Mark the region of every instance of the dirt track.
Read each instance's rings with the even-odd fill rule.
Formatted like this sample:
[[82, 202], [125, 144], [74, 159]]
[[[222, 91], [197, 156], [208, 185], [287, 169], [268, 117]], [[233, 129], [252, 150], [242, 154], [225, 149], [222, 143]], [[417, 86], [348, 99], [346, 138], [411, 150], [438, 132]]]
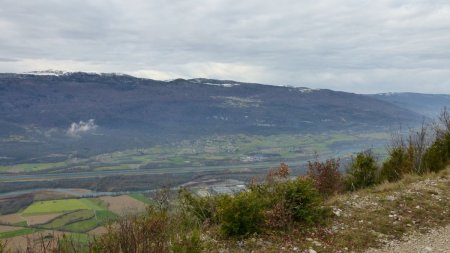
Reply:
[[409, 253], [414, 252], [422, 253], [431, 252], [450, 253], [450, 225], [442, 228], [432, 230], [426, 234], [417, 234], [410, 236], [406, 238], [401, 241], [394, 241], [387, 244], [384, 248], [378, 249], [371, 249], [366, 252], [369, 253], [386, 253], [390, 252], [403, 253]]

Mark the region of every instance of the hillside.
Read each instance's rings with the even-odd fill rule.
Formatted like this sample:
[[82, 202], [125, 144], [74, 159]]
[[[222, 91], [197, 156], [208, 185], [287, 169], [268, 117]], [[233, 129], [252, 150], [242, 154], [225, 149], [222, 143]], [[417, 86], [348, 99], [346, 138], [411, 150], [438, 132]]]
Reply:
[[194, 138], [215, 134], [241, 134], [264, 135], [290, 133], [317, 133], [336, 130], [353, 131], [394, 128], [401, 124], [405, 125], [412, 124], [422, 118], [417, 113], [380, 100], [357, 94], [324, 90], [319, 90], [204, 79], [179, 79], [167, 82], [116, 74], [62, 73], [51, 74], [35, 73], [33, 74], [0, 74], [0, 153], [9, 159], [1, 162], [8, 163], [56, 153], [71, 154], [77, 156], [87, 156], [129, 148], [146, 147], [159, 143], [169, 143], [174, 140]]
[[370, 95], [372, 97], [384, 101], [391, 103], [400, 107], [408, 109], [412, 111], [417, 112], [421, 114], [426, 117], [434, 117], [445, 107], [450, 107], [450, 95], [440, 94], [429, 94], [411, 93], [405, 92], [403, 93], [385, 93]]
[[[192, 227], [201, 226], [201, 236], [191, 227], [186, 231], [184, 222], [189, 221], [192, 217], [180, 216], [172, 220], [164, 213], [159, 213], [153, 209], [142, 216], [132, 216], [117, 225], [102, 231], [103, 237], [98, 237], [96, 243], [98, 252], [121, 252], [118, 245], [127, 245], [131, 248], [125, 252], [133, 252], [134, 246], [152, 242], [154, 246], [143, 252], [168, 252], [178, 246], [182, 250], [173, 252], [328, 252], [383, 252], [444, 252], [448, 247], [448, 234], [439, 234], [439, 232], [446, 232], [450, 223], [449, 209], [450, 203], [450, 167], [438, 173], [428, 174], [424, 176], [410, 175], [395, 183], [386, 183], [358, 191], [336, 195], [325, 202], [323, 207], [332, 211], [329, 217], [323, 217], [323, 225], [310, 227], [305, 223], [295, 224], [283, 229], [272, 229], [265, 227], [259, 233], [251, 234], [245, 237], [224, 237], [218, 227], [207, 222], [202, 224], [192, 223]], [[24, 253], [24, 247], [28, 244], [30, 252], [39, 252], [41, 246], [30, 242], [17, 244], [26, 241], [26, 236], [19, 236], [6, 240], [0, 241], [0, 248], [5, 241], [7, 249]], [[62, 232], [46, 236], [44, 241], [50, 248], [56, 247], [55, 238], [61, 239]], [[67, 248], [63, 243], [62, 252], [74, 252], [71, 247]], [[40, 242], [39, 232], [35, 232], [32, 238], [36, 238], [36, 242]], [[252, 212], [252, 209], [244, 209], [239, 215], [246, 212]], [[170, 237], [170, 233], [178, 234], [175, 238]], [[112, 248], [103, 249], [104, 244]], [[195, 208], [208, 208], [200, 205]], [[84, 249], [75, 252], [88, 252]], [[134, 232], [125, 233], [123, 229]], [[2, 233], [11, 237], [6, 231]], [[224, 212], [217, 208], [216, 212]], [[176, 245], [171, 248], [166, 245]]]

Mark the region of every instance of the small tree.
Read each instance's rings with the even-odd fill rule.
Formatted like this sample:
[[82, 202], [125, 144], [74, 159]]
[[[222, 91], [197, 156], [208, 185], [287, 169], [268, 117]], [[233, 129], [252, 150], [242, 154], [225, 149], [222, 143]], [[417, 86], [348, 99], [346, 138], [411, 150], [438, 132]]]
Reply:
[[342, 190], [342, 176], [339, 170], [340, 164], [340, 159], [329, 159], [324, 162], [320, 162], [316, 156], [316, 160], [314, 162], [308, 161], [308, 175], [314, 182], [316, 187], [321, 194], [325, 197], [329, 197]]
[[223, 195], [218, 200], [218, 215], [222, 231], [225, 235], [232, 236], [245, 236], [260, 231], [264, 223], [264, 213], [263, 211], [264, 205], [256, 192], [242, 192], [234, 196]]
[[424, 155], [422, 164], [425, 170], [429, 172], [435, 172], [444, 169], [450, 162], [450, 114], [449, 110], [445, 107], [441, 112], [438, 118], [438, 121], [434, 123], [435, 139], [433, 143], [426, 151]]
[[368, 187], [373, 185], [377, 183], [378, 172], [378, 168], [376, 160], [371, 150], [367, 150], [357, 154], [356, 158], [352, 158], [352, 161], [349, 166], [347, 171], [346, 182], [347, 189], [351, 190], [355, 190]]
[[450, 160], [450, 132], [439, 138], [437, 138], [430, 148], [428, 148], [424, 156], [423, 161], [423, 167], [429, 172], [436, 172], [445, 168], [449, 164]]
[[400, 146], [389, 150], [388, 159], [383, 163], [382, 168], [380, 174], [380, 180], [382, 181], [386, 180], [390, 182], [398, 181], [402, 178], [404, 173], [409, 171], [407, 164], [407, 156], [404, 148]]

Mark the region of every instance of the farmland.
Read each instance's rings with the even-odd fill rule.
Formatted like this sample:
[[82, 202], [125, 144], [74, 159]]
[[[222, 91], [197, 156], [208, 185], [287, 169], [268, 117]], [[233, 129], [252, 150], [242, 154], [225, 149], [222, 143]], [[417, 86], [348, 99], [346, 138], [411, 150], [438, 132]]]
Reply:
[[[349, 157], [356, 151], [367, 148], [382, 148], [390, 135], [379, 132], [356, 133], [350, 132], [332, 132], [320, 134], [296, 135], [290, 134], [262, 136], [238, 135], [219, 135], [152, 146], [147, 148], [139, 148], [115, 151], [86, 158], [73, 157], [53, 162], [9, 165], [0, 166], [0, 180], [4, 197], [0, 196], [0, 225], [14, 227], [0, 231], [0, 238], [16, 239], [40, 233], [68, 233], [83, 237], [100, 233], [105, 230], [104, 226], [118, 217], [131, 213], [141, 212], [153, 202], [144, 195], [134, 191], [154, 189], [166, 184], [175, 187], [185, 185], [191, 185], [200, 189], [205, 187], [213, 192], [222, 191], [238, 184], [243, 185], [248, 180], [281, 162], [287, 162], [296, 173], [301, 173], [304, 163], [313, 158], [316, 152], [322, 157]], [[117, 196], [96, 195], [98, 192], [122, 192]], [[16, 191], [21, 195], [11, 196], [11, 191]], [[71, 190], [66, 188], [83, 188]]]
[[86, 239], [89, 234], [97, 234], [104, 230], [102, 226], [112, 222], [119, 217], [119, 214], [143, 212], [150, 200], [142, 194], [133, 194], [133, 196], [124, 195], [112, 197], [90, 198], [55, 199], [56, 200], [35, 201], [28, 206], [17, 212], [12, 214], [0, 215], [0, 239], [7, 239], [12, 241], [14, 246], [20, 245], [21, 237], [42, 234], [48, 234], [59, 235], [63, 233]]
[[21, 164], [0, 166], [0, 173], [12, 172], [17, 173], [55, 173], [85, 171], [97, 171], [99, 175], [104, 171], [169, 168], [196, 167], [220, 165], [226, 165], [230, 166], [255, 162], [285, 160], [301, 160], [309, 157], [315, 152], [333, 156], [342, 155], [347, 155], [357, 149], [367, 147], [367, 143], [377, 146], [389, 138], [388, 134], [381, 132], [329, 132], [318, 134], [305, 134], [301, 135], [287, 134], [263, 136], [253, 135], [218, 135], [191, 140], [185, 140], [163, 145], [157, 145], [146, 148], [127, 149], [98, 155], [88, 158], [71, 158], [58, 162]]

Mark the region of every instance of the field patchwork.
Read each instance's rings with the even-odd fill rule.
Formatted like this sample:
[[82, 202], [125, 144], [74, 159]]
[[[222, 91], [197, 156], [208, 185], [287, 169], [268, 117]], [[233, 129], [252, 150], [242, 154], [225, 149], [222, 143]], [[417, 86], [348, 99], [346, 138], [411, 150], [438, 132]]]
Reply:
[[56, 218], [64, 214], [62, 213], [50, 213], [52, 214], [33, 215], [28, 215], [23, 217], [27, 220], [26, 221], [28, 226], [33, 226], [47, 223]]
[[35, 232], [35, 229], [31, 228], [20, 228], [16, 230], [7, 231], [3, 232], [0, 233], [0, 239], [5, 239], [19, 236], [31, 234]]
[[65, 214], [54, 219], [48, 223], [40, 226], [41, 228], [50, 229], [73, 232], [83, 233], [96, 228], [96, 227], [101, 226], [112, 220], [116, 219], [118, 217], [113, 213], [106, 210], [80, 210]]

